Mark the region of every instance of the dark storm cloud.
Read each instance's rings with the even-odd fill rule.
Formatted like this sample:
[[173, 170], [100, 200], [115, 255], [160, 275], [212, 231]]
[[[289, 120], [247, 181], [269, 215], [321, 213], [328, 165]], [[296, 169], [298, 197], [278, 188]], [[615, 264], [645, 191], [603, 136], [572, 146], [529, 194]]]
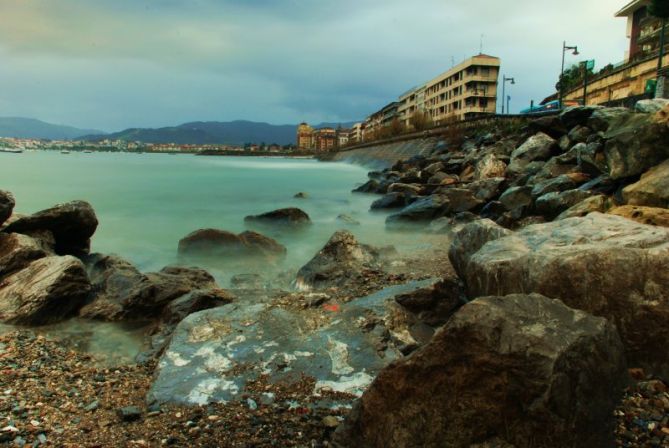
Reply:
[[132, 126], [159, 126], [194, 120], [226, 120], [240, 118], [282, 123], [352, 120], [362, 118], [414, 85], [422, 83], [478, 51], [483, 33], [483, 52], [502, 57], [504, 73], [516, 77], [517, 84], [509, 89], [514, 110], [550, 94], [559, 70], [562, 39], [579, 44], [584, 58], [596, 58], [600, 66], [623, 59], [625, 47], [625, 22], [612, 16], [626, 1], [594, 0], [564, 0], [560, 2], [540, 0], [495, 1], [399, 0], [183, 0], [4, 0], [0, 5], [0, 115], [28, 116], [63, 123], [112, 130]]

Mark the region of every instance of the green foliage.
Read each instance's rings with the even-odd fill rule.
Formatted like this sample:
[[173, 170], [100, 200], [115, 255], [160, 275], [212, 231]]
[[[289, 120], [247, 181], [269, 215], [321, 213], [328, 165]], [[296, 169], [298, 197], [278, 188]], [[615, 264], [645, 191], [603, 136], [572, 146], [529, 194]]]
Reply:
[[[568, 91], [572, 89], [576, 88], [583, 84], [585, 71], [586, 71], [585, 64], [581, 63], [572, 66], [565, 70], [564, 73], [556, 85], [556, 90], [560, 90], [562, 84], [564, 91]], [[589, 69], [587, 72], [589, 77], [593, 76], [593, 70]]]
[[651, 4], [649, 6], [649, 12], [654, 16], [660, 18], [665, 19], [669, 18], [669, 0], [651, 0]]

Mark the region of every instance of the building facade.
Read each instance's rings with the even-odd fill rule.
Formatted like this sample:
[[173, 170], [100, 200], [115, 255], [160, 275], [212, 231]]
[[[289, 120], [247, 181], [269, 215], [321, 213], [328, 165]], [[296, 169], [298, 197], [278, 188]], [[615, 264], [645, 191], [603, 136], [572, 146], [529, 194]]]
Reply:
[[662, 23], [660, 19], [651, 15], [649, 11], [650, 0], [633, 0], [616, 13], [616, 17], [627, 18], [627, 37], [629, 40], [629, 47], [625, 54], [625, 62], [635, 61], [643, 58], [649, 54], [658, 53], [661, 27]]
[[297, 146], [298, 150], [308, 150], [313, 148], [314, 144], [314, 129], [306, 123], [302, 122], [298, 127], [297, 132]]
[[337, 131], [333, 128], [322, 128], [314, 131], [313, 134], [313, 149], [320, 152], [327, 151], [333, 149], [337, 146], [338, 139], [337, 135]]

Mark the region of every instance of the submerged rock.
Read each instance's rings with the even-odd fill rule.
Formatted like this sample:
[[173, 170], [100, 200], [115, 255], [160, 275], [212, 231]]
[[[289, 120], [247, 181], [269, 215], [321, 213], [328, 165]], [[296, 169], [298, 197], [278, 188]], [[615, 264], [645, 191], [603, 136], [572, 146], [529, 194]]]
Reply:
[[[491, 295], [534, 292], [562, 300], [569, 306], [611, 319], [616, 324], [624, 342], [630, 364], [646, 368], [648, 372], [669, 378], [669, 353], [664, 349], [669, 343], [669, 304], [665, 299], [665, 293], [669, 288], [669, 229], [640, 224], [619, 216], [605, 215], [594, 212], [583, 218], [571, 218], [527, 227], [514, 234], [488, 241], [475, 252], [464, 252], [455, 266], [465, 283], [470, 298]], [[467, 244], [467, 227], [456, 238], [455, 247]]]
[[12, 214], [15, 204], [15, 200], [13, 196], [10, 192], [6, 191], [0, 190], [0, 225], [2, 225]]
[[295, 226], [299, 226], [311, 223], [309, 215], [305, 212], [298, 208], [284, 208], [258, 215], [248, 216], [244, 218], [245, 222], [251, 223], [284, 225]]
[[7, 323], [25, 325], [42, 325], [59, 321], [74, 314], [79, 307], [83, 304], [91, 288], [84, 266], [81, 261], [71, 256], [50, 256], [33, 261], [23, 269], [4, 278], [0, 283], [0, 321]]
[[513, 295], [505, 297], [480, 298], [462, 307], [434, 337], [431, 342], [411, 356], [394, 363], [380, 373], [335, 434], [335, 447], [468, 447], [473, 443], [497, 437], [518, 447], [541, 446], [561, 447], [572, 446], [613, 446], [614, 423], [613, 412], [621, 396], [626, 377], [626, 369], [622, 347], [614, 326], [605, 320], [569, 308], [559, 301], [536, 295]]
[[8, 232], [25, 233], [44, 230], [50, 231], [55, 239], [55, 249], [58, 254], [80, 256], [89, 253], [90, 239], [95, 232], [98, 222], [96, 215], [91, 205], [84, 201], [73, 201], [65, 204], [60, 204], [32, 215], [20, 218], [8, 225], [4, 231]]
[[194, 258], [221, 258], [226, 261], [236, 262], [239, 257], [259, 257], [271, 259], [285, 256], [286, 248], [275, 240], [256, 232], [246, 231], [237, 235], [231, 232], [215, 229], [202, 229], [191, 233], [179, 241], [178, 250], [179, 257]]
[[360, 244], [352, 233], [342, 230], [334, 233], [326, 244], [311, 260], [298, 271], [297, 278], [297, 286], [311, 288], [324, 288], [343, 285], [360, 277], [367, 270], [380, 270], [379, 259], [379, 252], [370, 246]]

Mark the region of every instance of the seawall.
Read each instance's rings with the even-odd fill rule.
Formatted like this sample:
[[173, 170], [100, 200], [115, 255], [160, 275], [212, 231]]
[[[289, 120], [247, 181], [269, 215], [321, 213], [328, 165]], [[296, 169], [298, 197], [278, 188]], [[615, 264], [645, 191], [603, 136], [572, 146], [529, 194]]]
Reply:
[[329, 160], [336, 161], [342, 161], [356, 164], [376, 169], [388, 168], [398, 161], [407, 159], [417, 155], [427, 155], [431, 153], [438, 144], [439, 138], [431, 137], [386, 143], [381, 143], [377, 145], [363, 147], [333, 154]]

